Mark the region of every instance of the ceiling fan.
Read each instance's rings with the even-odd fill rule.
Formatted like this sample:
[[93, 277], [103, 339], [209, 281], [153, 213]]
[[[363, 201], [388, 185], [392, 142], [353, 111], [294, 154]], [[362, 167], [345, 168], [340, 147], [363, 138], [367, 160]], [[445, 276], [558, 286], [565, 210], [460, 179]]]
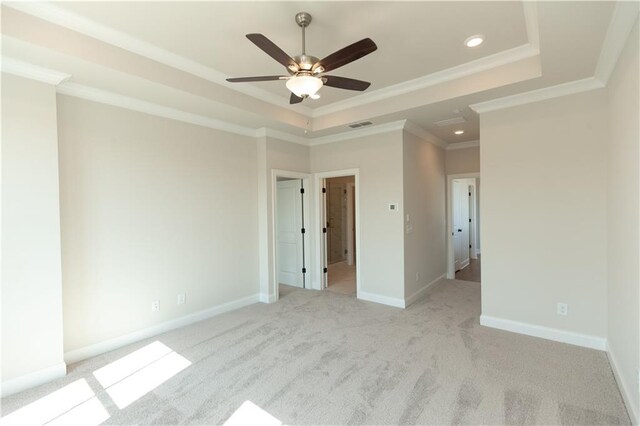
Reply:
[[359, 59], [376, 50], [377, 46], [370, 38], [366, 38], [337, 51], [322, 59], [306, 54], [305, 45], [305, 29], [311, 22], [312, 18], [310, 14], [305, 12], [301, 12], [295, 15], [295, 21], [302, 29], [302, 53], [292, 58], [264, 35], [255, 33], [247, 34], [246, 37], [267, 54], [286, 67], [290, 76], [263, 76], [232, 78], [227, 78], [228, 82], [255, 82], [279, 80], [286, 80], [286, 87], [291, 91], [290, 104], [301, 103], [305, 98], [318, 99], [317, 91], [322, 87], [327, 86], [348, 90], [363, 91], [370, 87], [370, 82], [354, 79], [323, 74]]

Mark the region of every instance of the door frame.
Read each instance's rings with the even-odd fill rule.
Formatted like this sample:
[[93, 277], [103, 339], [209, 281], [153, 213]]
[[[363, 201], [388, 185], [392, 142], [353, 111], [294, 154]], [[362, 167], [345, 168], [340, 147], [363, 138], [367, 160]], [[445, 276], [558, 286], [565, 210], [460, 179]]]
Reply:
[[346, 210], [347, 214], [347, 218], [346, 222], [347, 226], [347, 262], [350, 267], [355, 262], [354, 253], [355, 249], [354, 230], [354, 218], [355, 202], [354, 198], [355, 190], [355, 183], [347, 183], [347, 206]]
[[[480, 173], [466, 173], [462, 174], [455, 174], [447, 175], [447, 207], [446, 222], [447, 244], [447, 279], [455, 279], [455, 269], [454, 265], [455, 261], [455, 254], [452, 235], [453, 229], [453, 196], [452, 192], [453, 186], [453, 180], [458, 179], [471, 179], [480, 178]], [[477, 216], [474, 214], [472, 218], [473, 226], [474, 230], [477, 229], [477, 223], [475, 223]]]
[[326, 290], [326, 274], [322, 271], [326, 264], [326, 246], [324, 251], [322, 246], [326, 244], [322, 231], [323, 226], [322, 222], [324, 215], [322, 210], [326, 207], [323, 202], [322, 181], [329, 178], [340, 177], [354, 176], [355, 186], [355, 246], [357, 247], [355, 259], [356, 267], [356, 299], [360, 293], [361, 285], [360, 257], [361, 247], [360, 238], [361, 234], [360, 229], [360, 187], [359, 168], [348, 169], [324, 172], [319, 172], [314, 174], [314, 182], [316, 190], [316, 201], [317, 205], [316, 212], [316, 227], [314, 235], [316, 236], [316, 263], [317, 267], [316, 276], [321, 290]]
[[271, 239], [271, 251], [272, 255], [270, 260], [271, 272], [271, 278], [274, 284], [274, 294], [273, 301], [279, 300], [279, 293], [277, 247], [277, 178], [298, 179], [303, 180], [303, 184], [305, 191], [302, 204], [303, 212], [303, 225], [305, 229], [304, 240], [304, 264], [307, 271], [305, 279], [305, 288], [311, 288], [311, 279], [312, 275], [311, 260], [311, 249], [312, 245], [310, 239], [312, 225], [310, 218], [310, 198], [313, 194], [312, 187], [312, 175], [310, 174], [276, 169], [272, 169], [271, 174], [271, 221], [270, 225]]

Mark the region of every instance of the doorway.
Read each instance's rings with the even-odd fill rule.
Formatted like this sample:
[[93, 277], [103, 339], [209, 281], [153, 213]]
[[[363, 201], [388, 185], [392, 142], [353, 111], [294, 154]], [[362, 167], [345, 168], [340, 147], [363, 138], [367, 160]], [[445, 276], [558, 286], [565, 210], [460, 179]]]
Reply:
[[319, 179], [319, 184], [322, 189], [320, 207], [321, 242], [320, 259], [323, 266], [322, 288], [335, 293], [352, 296], [357, 296], [359, 286], [358, 271], [358, 189], [357, 174], [336, 172], [335, 174], [327, 174]]
[[481, 279], [480, 258], [479, 207], [479, 189], [480, 181], [479, 176], [450, 176], [448, 180], [448, 197], [449, 203], [448, 226], [449, 243], [448, 278], [479, 282]]
[[276, 300], [298, 289], [310, 288], [309, 271], [309, 245], [307, 229], [308, 225], [308, 199], [307, 188], [309, 179], [305, 178], [302, 174], [274, 170], [273, 175], [273, 272]]

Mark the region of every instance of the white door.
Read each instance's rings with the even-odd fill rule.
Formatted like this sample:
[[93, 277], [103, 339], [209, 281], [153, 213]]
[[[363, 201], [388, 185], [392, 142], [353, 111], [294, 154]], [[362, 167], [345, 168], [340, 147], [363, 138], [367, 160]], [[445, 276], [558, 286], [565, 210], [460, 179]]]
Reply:
[[327, 210], [327, 201], [326, 186], [327, 184], [326, 179], [322, 179], [321, 184], [322, 189], [321, 200], [321, 207], [320, 211], [321, 219], [322, 243], [322, 251], [321, 255], [322, 259], [322, 288], [324, 289], [328, 287], [328, 226], [326, 210]]
[[456, 272], [469, 264], [469, 206], [468, 183], [464, 180], [453, 180], [453, 223], [454, 251], [455, 255], [454, 268]]
[[277, 223], [277, 247], [278, 283], [303, 288], [303, 255], [302, 240], [303, 236], [301, 232], [302, 226], [302, 211], [301, 180], [297, 179], [277, 182], [277, 203], [276, 207]]

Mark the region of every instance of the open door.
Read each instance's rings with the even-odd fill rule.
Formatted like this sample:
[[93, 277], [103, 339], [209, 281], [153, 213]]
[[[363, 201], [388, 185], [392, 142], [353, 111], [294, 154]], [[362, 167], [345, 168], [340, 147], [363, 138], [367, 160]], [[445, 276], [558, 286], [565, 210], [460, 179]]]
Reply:
[[469, 205], [469, 187], [466, 180], [453, 180], [453, 234], [455, 259], [454, 264], [454, 270], [457, 271], [465, 267], [469, 264], [469, 228], [470, 224]]
[[321, 182], [322, 190], [320, 216], [321, 214], [321, 220], [322, 232], [321, 239], [322, 237], [321, 252], [322, 250], [321, 256], [323, 272], [322, 275], [322, 288], [325, 289], [328, 287], [328, 249], [327, 251], [328, 243], [328, 224], [326, 212], [327, 208], [327, 198], [326, 179], [322, 179]]
[[303, 288], [305, 287], [304, 274], [305, 270], [304, 259], [304, 247], [303, 198], [302, 180], [298, 179], [277, 181], [277, 204], [276, 208], [277, 222], [277, 265], [278, 271], [277, 275], [278, 283]]

